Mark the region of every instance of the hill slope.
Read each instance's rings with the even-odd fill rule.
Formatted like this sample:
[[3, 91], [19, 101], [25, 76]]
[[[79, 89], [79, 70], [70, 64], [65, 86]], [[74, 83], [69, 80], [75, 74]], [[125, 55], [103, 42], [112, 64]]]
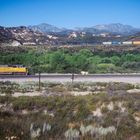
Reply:
[[42, 33], [37, 31], [34, 31], [28, 28], [28, 27], [21, 26], [19, 27], [10, 27], [6, 28], [4, 27], [0, 27], [0, 43], [13, 43], [11, 42], [16, 41], [21, 44], [49, 44], [50, 42], [49, 38]]

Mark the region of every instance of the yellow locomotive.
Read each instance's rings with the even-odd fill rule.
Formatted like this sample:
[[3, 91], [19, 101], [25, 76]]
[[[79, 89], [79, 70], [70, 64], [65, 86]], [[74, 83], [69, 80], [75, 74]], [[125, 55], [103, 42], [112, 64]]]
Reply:
[[0, 65], [0, 75], [5, 75], [3, 74], [8, 75], [27, 75], [28, 73], [28, 69], [25, 67], [21, 65]]

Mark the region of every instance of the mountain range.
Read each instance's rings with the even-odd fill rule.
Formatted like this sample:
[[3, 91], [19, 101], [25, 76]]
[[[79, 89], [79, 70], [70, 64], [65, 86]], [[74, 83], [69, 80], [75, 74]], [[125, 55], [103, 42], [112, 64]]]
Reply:
[[29, 26], [27, 27], [35, 31], [39, 31], [44, 33], [55, 32], [60, 32], [68, 29], [63, 28], [59, 28], [53, 25], [51, 25], [46, 23], [42, 23], [38, 25]]
[[86, 27], [80, 28], [78, 27], [74, 29], [59, 28], [55, 26], [49, 24], [43, 23], [42, 24], [31, 26], [29, 26], [29, 28], [35, 31], [39, 31], [44, 33], [53, 32], [63, 32], [68, 30], [71, 31], [79, 31], [93, 33], [97, 33], [106, 32], [119, 34], [126, 35], [135, 33], [139, 31], [140, 31], [140, 28], [136, 28], [129, 25], [124, 25], [119, 23], [105, 24], [98, 25], [90, 27]]
[[125, 40], [132, 38], [132, 36], [134, 40], [136, 33], [137, 38], [138, 38], [140, 30], [129, 25], [125, 25], [118, 23], [108, 24], [98, 25], [90, 27], [76, 28], [73, 29], [61, 28], [45, 23], [42, 23], [42, 24], [30, 26], [9, 27], [4, 27], [0, 26], [0, 44], [9, 44], [13, 46], [20, 45], [33, 45], [44, 44], [50, 45], [71, 44], [75, 44], [92, 43], [96, 44], [100, 43], [104, 41], [118, 40], [119, 41], [123, 40], [125, 37]]

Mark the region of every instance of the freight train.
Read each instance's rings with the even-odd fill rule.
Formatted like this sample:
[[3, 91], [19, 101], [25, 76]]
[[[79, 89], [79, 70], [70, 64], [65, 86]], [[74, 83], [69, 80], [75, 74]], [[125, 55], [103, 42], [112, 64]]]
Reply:
[[140, 45], [140, 41], [123, 41], [125, 42], [113, 41], [112, 42], [110, 41], [106, 42], [102, 42], [103, 45]]
[[0, 65], [0, 75], [27, 75], [28, 73], [28, 69], [22, 65]]

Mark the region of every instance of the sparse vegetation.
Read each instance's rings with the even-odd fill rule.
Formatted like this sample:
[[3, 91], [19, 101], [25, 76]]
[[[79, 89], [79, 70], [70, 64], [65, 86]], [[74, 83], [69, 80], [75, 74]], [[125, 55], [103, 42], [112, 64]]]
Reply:
[[[0, 96], [0, 139], [6, 139], [15, 137], [15, 139], [23, 140], [32, 139], [41, 140], [45, 140], [46, 138], [55, 140], [64, 139], [95, 139], [106, 140], [110, 139], [115, 140], [128, 140], [130, 137], [136, 140], [140, 139], [140, 118], [139, 114], [140, 110], [140, 93], [135, 94], [126, 92], [131, 89], [139, 88], [139, 86], [135, 85], [120, 83], [77, 83], [72, 88], [69, 83], [62, 84], [58, 83], [42, 83], [42, 88], [44, 95], [40, 96], [35, 96], [31, 97], [27, 96], [13, 97], [14, 93], [18, 91], [23, 93], [20, 89], [20, 85], [13, 83], [7, 82], [2, 84], [7, 84], [10, 90], [15, 84], [18, 88], [13, 89], [13, 94], [8, 94], [6, 91], [5, 96]], [[74, 92], [88, 92], [91, 94], [75, 96], [69, 94]], [[33, 92], [35, 92], [37, 84], [35, 83], [28, 83], [32, 88]], [[48, 93], [51, 96], [46, 96], [46, 89]], [[97, 94], [97, 90], [99, 91]]]

